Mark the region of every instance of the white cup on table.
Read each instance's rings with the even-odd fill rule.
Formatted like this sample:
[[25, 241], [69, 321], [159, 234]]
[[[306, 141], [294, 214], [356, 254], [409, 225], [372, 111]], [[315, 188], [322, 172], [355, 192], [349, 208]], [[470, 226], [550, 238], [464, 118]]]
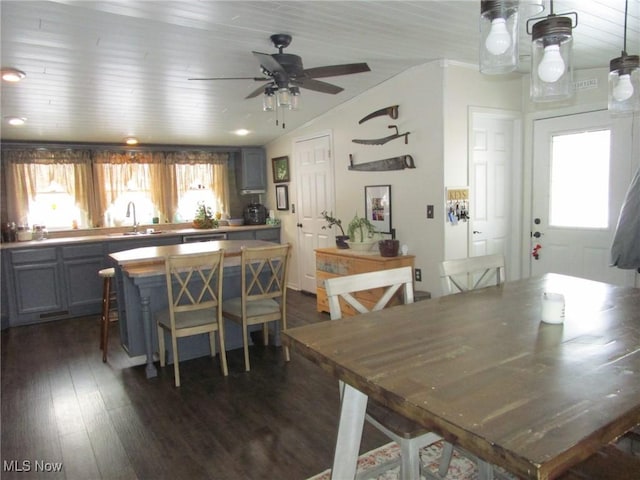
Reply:
[[561, 324], [564, 322], [565, 314], [565, 302], [564, 295], [560, 294], [560, 293], [544, 292], [542, 296], [542, 309], [541, 320], [546, 323], [553, 324]]

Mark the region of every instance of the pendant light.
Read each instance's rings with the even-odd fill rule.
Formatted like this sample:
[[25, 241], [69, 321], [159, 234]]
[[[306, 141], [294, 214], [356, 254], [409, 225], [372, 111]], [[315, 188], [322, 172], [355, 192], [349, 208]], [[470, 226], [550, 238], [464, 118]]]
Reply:
[[502, 74], [512, 72], [517, 68], [518, 56], [518, 0], [481, 0], [480, 33], [480, 71], [485, 74]]
[[620, 57], [614, 58], [610, 62], [608, 106], [610, 113], [617, 115], [629, 115], [640, 111], [640, 57], [637, 55], [628, 55], [626, 51], [627, 18], [628, 14], [628, 0], [625, 0], [624, 38], [623, 49]]
[[[572, 29], [576, 27], [578, 22], [577, 12], [571, 12], [560, 15], [575, 15], [575, 25], [569, 16], [558, 16], [553, 13], [553, 0], [550, 0], [550, 14], [546, 17], [531, 18], [527, 22], [527, 33], [532, 34], [532, 58], [530, 92], [531, 99], [535, 102], [547, 102], [565, 100], [571, 98], [574, 92], [573, 84], [572, 46], [573, 42]], [[534, 24], [530, 33], [529, 29], [529, 23], [537, 20], [541, 20]]]

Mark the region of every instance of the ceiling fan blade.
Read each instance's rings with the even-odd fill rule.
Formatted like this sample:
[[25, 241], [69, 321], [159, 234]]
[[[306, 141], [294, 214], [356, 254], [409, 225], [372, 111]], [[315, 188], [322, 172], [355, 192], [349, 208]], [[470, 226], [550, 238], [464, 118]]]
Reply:
[[188, 78], [188, 80], [194, 80], [198, 81], [203, 80], [245, 80], [264, 81], [267, 81], [271, 79], [264, 77], [206, 77], [204, 78]]
[[299, 86], [299, 87], [323, 93], [332, 94], [336, 94], [342, 92], [344, 89], [341, 87], [334, 85], [321, 81], [309, 78], [304, 78], [300, 79], [295, 79], [290, 82]]
[[305, 75], [311, 78], [320, 78], [337, 76], [371, 71], [367, 63], [354, 63], [352, 64], [348, 64], [328, 66], [312, 68], [304, 70]]
[[286, 74], [286, 71], [282, 65], [269, 54], [262, 53], [253, 51], [254, 56], [259, 60], [261, 66], [268, 72], [272, 74], [276, 73]]
[[254, 98], [264, 93], [265, 89], [269, 84], [266, 84], [259, 87], [247, 96], [244, 98], [247, 99]]

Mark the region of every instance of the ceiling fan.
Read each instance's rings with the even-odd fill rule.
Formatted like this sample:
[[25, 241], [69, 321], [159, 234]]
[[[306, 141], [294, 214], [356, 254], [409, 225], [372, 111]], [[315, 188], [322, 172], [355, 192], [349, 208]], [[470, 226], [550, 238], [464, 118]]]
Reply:
[[369, 66], [365, 63], [357, 63], [327, 66], [304, 69], [301, 56], [282, 52], [291, 43], [292, 37], [287, 34], [273, 34], [270, 38], [274, 46], [278, 49], [278, 53], [270, 54], [252, 51], [253, 55], [258, 59], [264, 77], [227, 77], [191, 78], [187, 80], [245, 80], [264, 81], [268, 82], [249, 94], [246, 98], [253, 98], [263, 93], [268, 89], [276, 89], [298, 87], [322, 93], [335, 94], [345, 90], [341, 87], [316, 79], [321, 78], [352, 74], [370, 71]]

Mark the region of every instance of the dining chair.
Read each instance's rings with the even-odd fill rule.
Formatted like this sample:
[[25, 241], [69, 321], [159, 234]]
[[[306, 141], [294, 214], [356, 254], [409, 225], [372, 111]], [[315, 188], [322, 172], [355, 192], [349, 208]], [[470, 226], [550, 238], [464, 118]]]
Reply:
[[[412, 267], [406, 267], [344, 276], [326, 279], [324, 283], [329, 303], [331, 320], [342, 320], [342, 312], [341, 301], [349, 305], [362, 314], [383, 309], [399, 291], [405, 304], [413, 303], [413, 280]], [[386, 435], [400, 446], [400, 480], [408, 480], [420, 478], [420, 449], [441, 439], [441, 437], [379, 403], [369, 399], [365, 419], [371, 424]], [[374, 289], [379, 289], [380, 297], [370, 310], [359, 301], [352, 293]], [[341, 397], [344, 389], [344, 383], [339, 381]]]
[[180, 387], [178, 338], [208, 333], [212, 358], [216, 355], [215, 344], [215, 332], [218, 332], [220, 364], [223, 375], [228, 375], [224, 334], [224, 325], [220, 305], [222, 296], [224, 251], [220, 250], [216, 252], [175, 255], [168, 256], [165, 260], [165, 272], [168, 300], [168, 308], [155, 314], [157, 325], [160, 363], [161, 367], [165, 367], [165, 331], [171, 335], [174, 370], [175, 386]]
[[488, 255], [450, 260], [446, 260], [440, 263], [440, 275], [443, 281], [443, 289], [445, 294], [461, 292], [475, 289], [492, 284], [499, 285], [504, 281], [505, 275], [505, 260], [503, 255], [499, 254]]
[[[269, 338], [268, 323], [275, 321], [280, 321], [280, 331], [286, 329], [286, 308], [288, 267], [291, 251], [290, 244], [276, 244], [272, 246], [245, 248], [241, 249], [241, 296], [222, 300], [222, 316], [242, 325], [245, 370], [250, 372], [250, 365], [248, 344], [249, 326], [263, 324], [263, 344], [267, 347]], [[289, 362], [290, 356], [288, 347], [284, 347], [285, 361]]]

